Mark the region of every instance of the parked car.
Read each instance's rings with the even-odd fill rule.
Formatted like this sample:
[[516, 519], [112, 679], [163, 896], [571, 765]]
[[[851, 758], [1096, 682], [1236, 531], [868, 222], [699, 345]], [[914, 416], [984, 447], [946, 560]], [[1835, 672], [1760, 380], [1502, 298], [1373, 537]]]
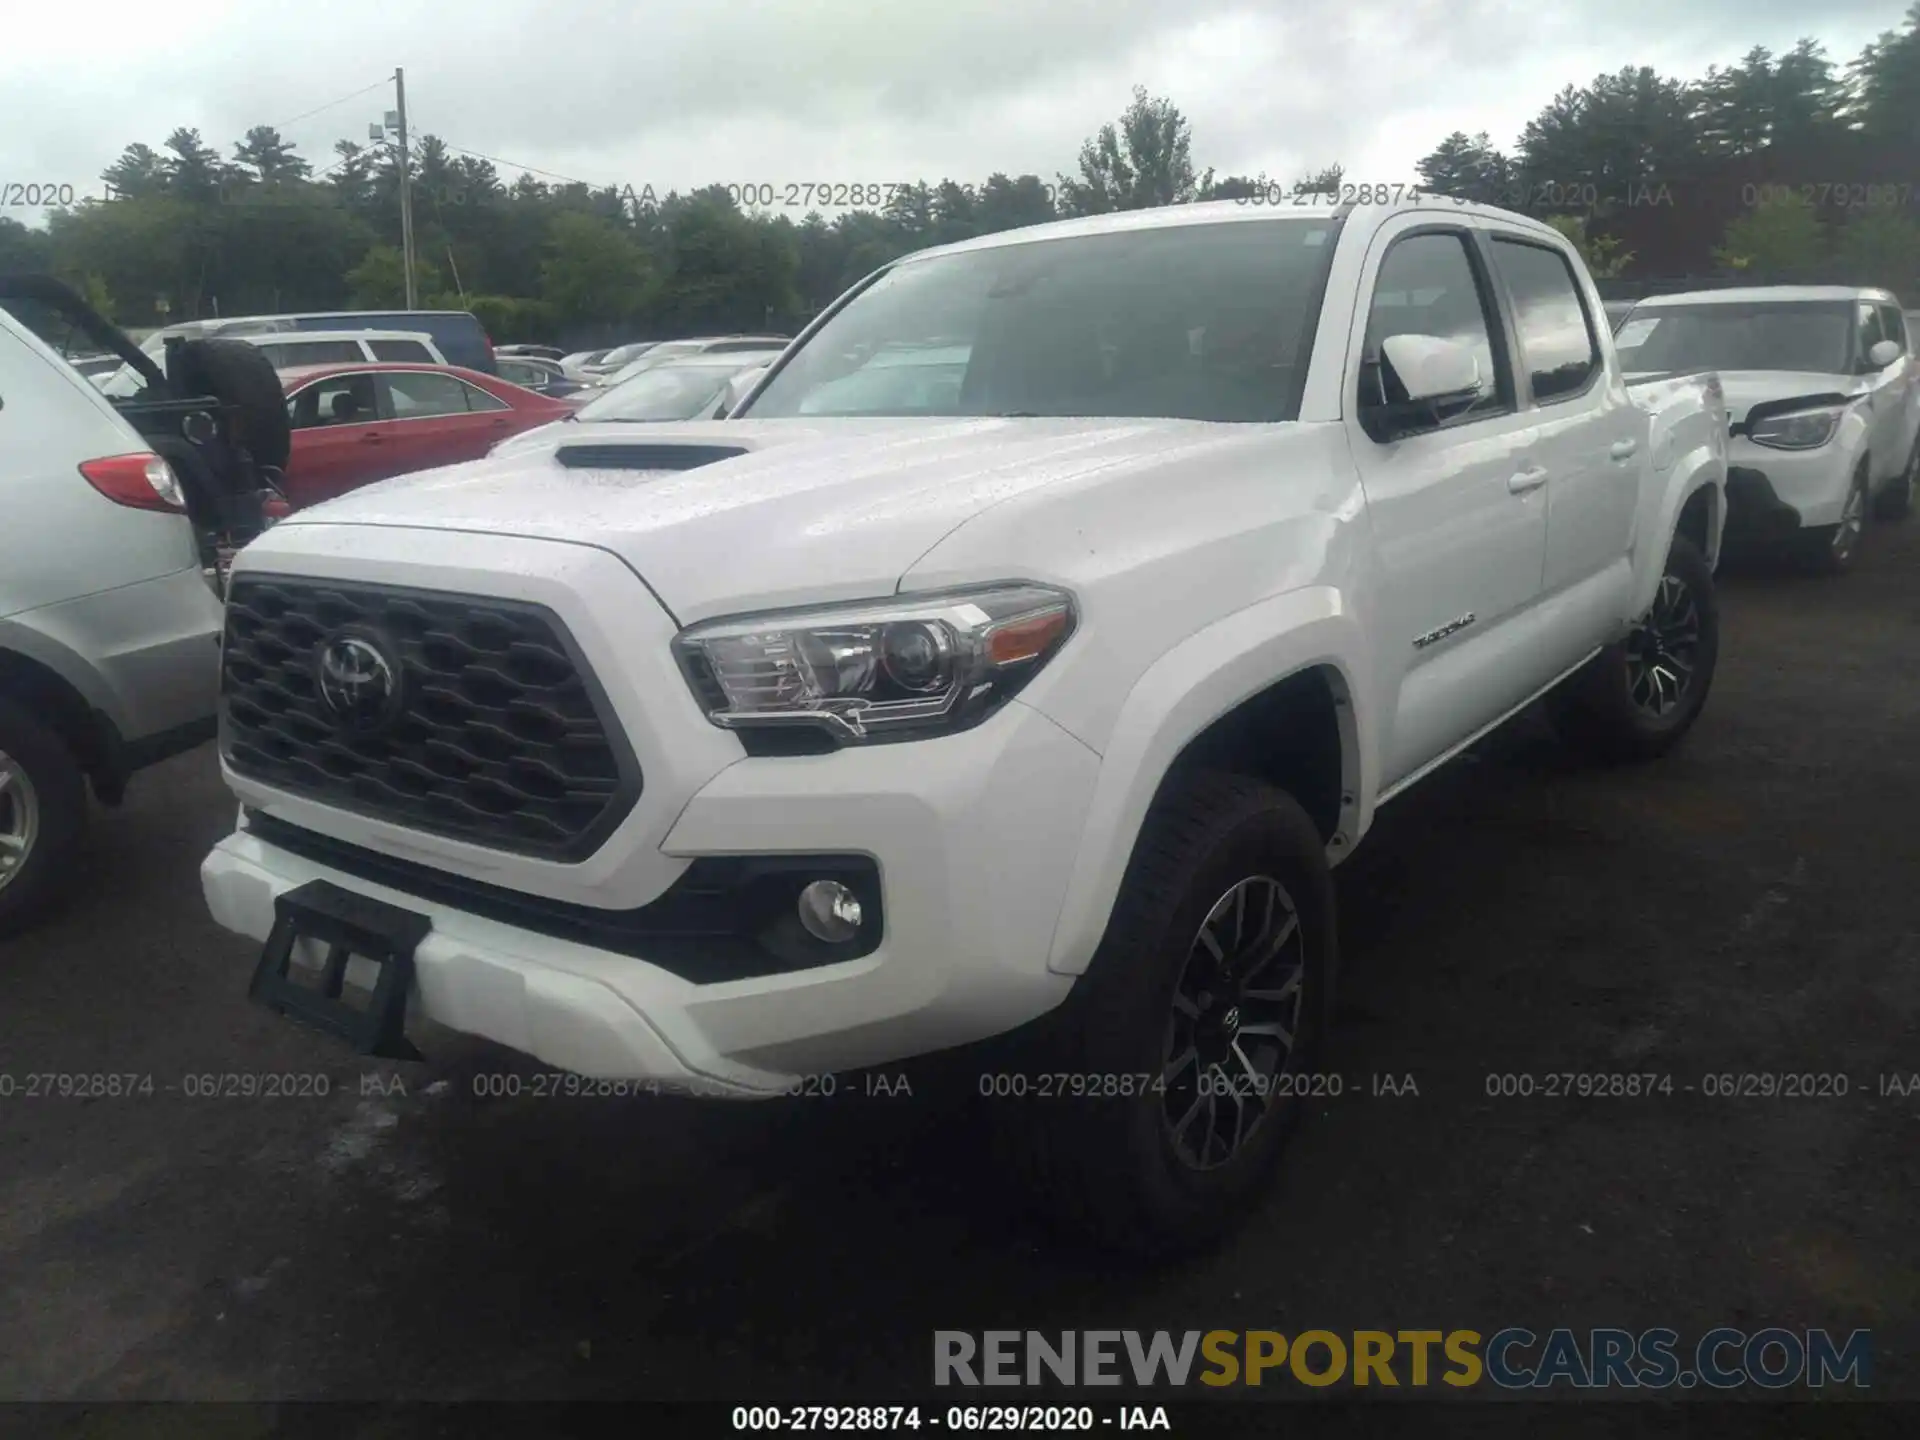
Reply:
[[571, 413], [574, 407], [489, 375], [452, 366], [433, 367], [393, 364], [353, 364], [305, 368], [283, 374], [292, 442], [283, 489], [292, 508], [306, 507], [376, 480], [483, 456], [498, 440]]
[[779, 337], [729, 336], [662, 342], [617, 368], [603, 366], [590, 374], [591, 383], [610, 389], [654, 368], [699, 355], [759, 354], [778, 353], [789, 341]]
[[191, 529], [206, 573], [218, 585], [232, 555], [266, 524], [266, 504], [274, 495], [290, 448], [283, 392], [270, 362], [255, 346], [233, 338], [169, 336], [157, 360], [137, 348], [128, 334], [99, 314], [71, 287], [44, 275], [0, 275], [0, 304], [63, 356], [107, 350], [136, 381], [126, 392], [107, 397], [112, 407], [169, 464], [183, 495]]
[[627, 422], [684, 420], [711, 417], [733, 379], [748, 370], [764, 368], [779, 352], [762, 350], [711, 355], [690, 355], [669, 359], [616, 386], [597, 388], [575, 416], [582, 423], [598, 420]]
[[495, 356], [518, 356], [538, 358], [558, 362], [566, 357], [567, 353], [558, 347], [536, 344], [510, 344], [495, 347]]
[[810, 415], [909, 414], [950, 414], [958, 403], [971, 347], [944, 345], [893, 347], [875, 354], [854, 371], [816, 387], [803, 404], [802, 413]]
[[585, 392], [590, 398], [569, 415], [499, 442], [488, 454], [509, 454], [588, 442], [604, 427], [617, 439], [634, 424], [722, 418], [745, 396], [752, 380], [765, 370], [778, 352], [764, 352], [759, 355], [689, 356], [647, 372], [612, 390]]
[[595, 359], [579, 363], [575, 373], [576, 377], [593, 383], [605, 375], [621, 369], [633, 360], [657, 346], [661, 342], [646, 341], [629, 343], [600, 352]]
[[552, 398], [559, 398], [575, 394], [586, 388], [582, 383], [568, 378], [557, 363], [535, 357], [519, 355], [501, 355], [497, 362], [499, 378]]
[[1720, 372], [1733, 422], [1728, 527], [1737, 538], [1786, 541], [1799, 547], [1815, 568], [1834, 574], [1850, 568], [1858, 556], [1870, 510], [1888, 519], [1909, 514], [1920, 469], [1920, 368], [1899, 303], [1887, 291], [1841, 287], [1777, 286], [1680, 293], [1642, 301], [1616, 335], [1624, 363], [1631, 372], [1666, 374], [1705, 367]]
[[222, 605], [204, 576], [179, 477], [114, 405], [5, 307], [0, 307], [0, 935], [15, 933], [40, 916], [73, 877], [76, 851], [88, 819], [88, 793], [116, 805], [135, 770], [213, 738]]
[[563, 373], [573, 379], [583, 379], [585, 367], [596, 363], [610, 351], [606, 349], [575, 352], [564, 357], [560, 362]]
[[394, 331], [428, 335], [447, 362], [493, 374], [495, 365], [493, 346], [479, 320], [467, 311], [357, 311], [245, 316], [183, 322], [155, 331], [141, 343], [146, 354], [156, 357], [168, 336], [199, 338], [249, 336], [305, 331]]
[[[1540, 695], [1572, 742], [1612, 758], [1656, 757], [1689, 731], [1713, 681], [1728, 418], [1712, 375], [1625, 384], [1595, 286], [1568, 240], [1538, 220], [1453, 201], [1263, 212], [1227, 201], [1079, 218], [903, 256], [839, 300], [727, 420], [636, 427], [386, 485], [276, 527], [240, 556], [228, 612], [222, 762], [243, 816], [201, 869], [215, 920], [262, 944], [253, 997], [375, 1054], [414, 1054], [403, 1027], [423, 1015], [583, 1075], [714, 1096], [763, 1097], [994, 1036], [999, 1118], [1079, 1235], [1151, 1252], [1206, 1245], [1254, 1198], [1322, 1074], [1337, 962], [1332, 876], [1386, 803]], [[965, 380], [943, 414], [806, 415], [809, 399], [883, 350], [970, 335]], [[319, 990], [288, 968], [333, 943], [345, 947]], [[341, 999], [349, 950], [363, 1008]]]

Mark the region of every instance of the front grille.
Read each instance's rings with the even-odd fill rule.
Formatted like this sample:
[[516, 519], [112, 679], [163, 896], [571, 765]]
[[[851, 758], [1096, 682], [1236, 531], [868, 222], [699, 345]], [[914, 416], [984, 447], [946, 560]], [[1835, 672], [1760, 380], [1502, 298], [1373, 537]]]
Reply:
[[[577, 859], [592, 852], [629, 812], [641, 789], [641, 773], [608, 702], [565, 627], [549, 610], [533, 604], [388, 586], [248, 574], [235, 578], [229, 591], [223, 657], [221, 752], [240, 775], [316, 801], [414, 829], [539, 858]], [[399, 694], [384, 723], [355, 729], [339, 720], [322, 695], [316, 664], [321, 646], [344, 634], [370, 641], [393, 662]]]

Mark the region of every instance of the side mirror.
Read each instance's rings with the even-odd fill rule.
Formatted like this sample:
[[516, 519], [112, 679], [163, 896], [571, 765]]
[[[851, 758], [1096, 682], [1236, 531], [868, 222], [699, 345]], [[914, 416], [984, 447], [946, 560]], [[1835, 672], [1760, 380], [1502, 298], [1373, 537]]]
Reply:
[[1884, 339], [1875, 343], [1867, 352], [1867, 361], [1870, 368], [1876, 371], [1884, 369], [1896, 362], [1905, 353], [1903, 348], [1898, 342], [1888, 339]]
[[1405, 390], [1409, 402], [1428, 404], [1473, 400], [1482, 393], [1484, 383], [1477, 354], [1463, 343], [1435, 336], [1410, 333], [1390, 336], [1382, 344], [1382, 355]]

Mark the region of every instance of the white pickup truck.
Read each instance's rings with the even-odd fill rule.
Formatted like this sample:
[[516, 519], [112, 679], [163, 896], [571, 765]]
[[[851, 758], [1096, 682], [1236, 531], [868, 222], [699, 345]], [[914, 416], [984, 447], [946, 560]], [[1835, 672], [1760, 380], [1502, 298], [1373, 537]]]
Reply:
[[[1502, 211], [1431, 200], [1388, 207], [1197, 205], [1062, 222], [912, 255], [870, 277], [820, 318], [724, 422], [583, 428], [582, 439], [390, 481], [293, 516], [242, 552], [227, 607], [221, 758], [242, 818], [202, 866], [216, 920], [261, 944], [253, 997], [374, 1054], [412, 1057], [406, 1020], [422, 1015], [587, 1077], [718, 1096], [780, 1096], [833, 1075], [1018, 1032], [980, 1088], [1000, 1096], [1048, 1193], [1096, 1236], [1153, 1252], [1206, 1241], [1256, 1189], [1319, 1074], [1338, 956], [1330, 868], [1355, 850], [1380, 806], [1540, 695], [1571, 738], [1609, 757], [1657, 756], [1689, 729], [1710, 688], [1718, 641], [1713, 575], [1722, 524], [1728, 418], [1713, 376], [1625, 386], [1598, 296], [1576, 253], [1550, 228]], [[834, 386], [883, 355], [893, 377]]]

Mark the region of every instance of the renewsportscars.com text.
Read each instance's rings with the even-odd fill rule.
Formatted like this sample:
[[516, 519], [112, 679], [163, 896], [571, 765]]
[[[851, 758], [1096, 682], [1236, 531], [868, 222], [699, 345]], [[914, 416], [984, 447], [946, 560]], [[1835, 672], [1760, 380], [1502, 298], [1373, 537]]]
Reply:
[[1541, 1334], [1516, 1326], [1483, 1335], [1474, 1330], [1246, 1331], [935, 1331], [934, 1380], [937, 1386], [1012, 1386], [1257, 1387], [1266, 1384], [1309, 1386], [1454, 1387], [1616, 1389], [1871, 1386], [1872, 1352], [1870, 1331], [1714, 1328], [1688, 1344], [1672, 1329], [1554, 1329]]

